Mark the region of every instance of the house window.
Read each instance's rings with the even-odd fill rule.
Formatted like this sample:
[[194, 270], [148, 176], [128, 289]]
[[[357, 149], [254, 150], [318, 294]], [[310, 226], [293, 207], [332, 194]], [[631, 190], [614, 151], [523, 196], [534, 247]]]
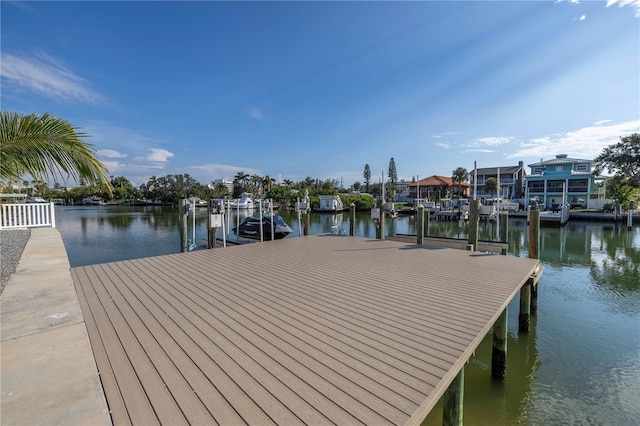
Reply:
[[562, 193], [564, 189], [564, 185], [565, 181], [563, 180], [549, 180], [547, 183], [547, 192], [553, 192]]
[[544, 167], [536, 167], [532, 168], [532, 174], [542, 174], [544, 171]]
[[580, 164], [576, 164], [576, 171], [583, 172], [589, 171], [588, 170], [588, 164], [586, 163], [582, 163]]
[[544, 191], [544, 181], [528, 181], [527, 183], [527, 187], [530, 193], [543, 193]]
[[588, 190], [588, 179], [577, 179], [573, 180], [570, 180], [568, 186], [568, 192], [581, 192], [586, 193]]

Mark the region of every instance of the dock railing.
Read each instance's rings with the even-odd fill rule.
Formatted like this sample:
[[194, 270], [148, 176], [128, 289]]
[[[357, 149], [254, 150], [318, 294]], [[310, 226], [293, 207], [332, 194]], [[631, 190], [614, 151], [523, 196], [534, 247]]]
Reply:
[[48, 203], [2, 203], [0, 211], [0, 229], [24, 228], [41, 227], [55, 227], [55, 213], [54, 202]]

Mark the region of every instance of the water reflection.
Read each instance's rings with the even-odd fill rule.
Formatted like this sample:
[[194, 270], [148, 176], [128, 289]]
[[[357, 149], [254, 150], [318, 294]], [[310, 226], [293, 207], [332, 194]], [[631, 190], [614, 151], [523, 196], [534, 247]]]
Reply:
[[[640, 228], [627, 229], [613, 224], [571, 222], [563, 228], [541, 228], [540, 257], [545, 269], [540, 285], [538, 317], [532, 319], [532, 331], [527, 335], [517, 334], [518, 299], [509, 305], [508, 377], [504, 383], [490, 380], [491, 338], [485, 338], [467, 367], [465, 391], [465, 425], [521, 424], [633, 424], [640, 416], [640, 302]], [[72, 268], [76, 266], [180, 252], [178, 212], [176, 208], [156, 207], [137, 207], [119, 208], [103, 207], [56, 207], [57, 225], [62, 235]], [[344, 233], [349, 233], [351, 219], [348, 212], [340, 214], [310, 214], [310, 234], [330, 233], [337, 227]], [[528, 256], [528, 227], [524, 219], [512, 219], [508, 224], [509, 255]], [[438, 222], [431, 220], [427, 235], [467, 239], [467, 227], [456, 222]], [[386, 221], [387, 234], [415, 234], [416, 218], [412, 215]], [[356, 213], [354, 225], [355, 235], [374, 239], [377, 230], [369, 213]], [[206, 209], [196, 209], [195, 243], [206, 241]], [[285, 238], [296, 238], [301, 234], [296, 212], [278, 212], [295, 231]], [[490, 240], [496, 233], [495, 223], [482, 223], [479, 230], [479, 239]], [[252, 212], [240, 211], [239, 215], [233, 211], [224, 228], [231, 228]], [[439, 404], [427, 420], [427, 424], [442, 424], [441, 409]], [[222, 238], [222, 229], [218, 229], [218, 237]], [[189, 238], [192, 231], [189, 218]]]

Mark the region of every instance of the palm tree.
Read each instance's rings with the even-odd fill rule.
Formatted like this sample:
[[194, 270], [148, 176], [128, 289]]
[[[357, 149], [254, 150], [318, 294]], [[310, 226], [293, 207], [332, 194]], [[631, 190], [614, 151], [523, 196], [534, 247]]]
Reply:
[[239, 171], [234, 178], [233, 182], [235, 187], [239, 187], [239, 193], [244, 192], [246, 188], [246, 184], [249, 180], [249, 176], [242, 171]]
[[492, 199], [493, 197], [494, 192], [497, 192], [498, 184], [497, 178], [491, 177], [485, 181], [484, 189], [483, 192], [490, 192]]
[[79, 131], [67, 121], [47, 113], [40, 115], [36, 113], [27, 115], [2, 110], [0, 117], [0, 181], [4, 182], [21, 179], [23, 175], [29, 175], [36, 180], [45, 181], [71, 178], [78, 182], [84, 182], [97, 185], [104, 184], [110, 194], [112, 193], [108, 170], [98, 159], [92, 145], [82, 139], [89, 136]]
[[250, 179], [252, 184], [252, 192], [253, 192], [257, 193], [261, 198], [262, 194], [262, 181], [263, 181], [262, 177], [257, 174], [253, 174]]
[[458, 196], [460, 197], [462, 193], [461, 192], [461, 184], [469, 179], [469, 173], [466, 168], [462, 167], [458, 167], [457, 169], [453, 170], [452, 175], [452, 180], [454, 183], [458, 182]]
[[461, 204], [460, 200], [461, 196], [461, 184], [469, 179], [469, 173], [467, 169], [463, 167], [459, 167], [452, 171], [452, 183], [458, 183], [458, 205], [459, 213], [461, 210]]
[[262, 180], [262, 186], [264, 190], [265, 194], [272, 190], [274, 184], [276, 183], [275, 179], [270, 177], [271, 176], [266, 175]]

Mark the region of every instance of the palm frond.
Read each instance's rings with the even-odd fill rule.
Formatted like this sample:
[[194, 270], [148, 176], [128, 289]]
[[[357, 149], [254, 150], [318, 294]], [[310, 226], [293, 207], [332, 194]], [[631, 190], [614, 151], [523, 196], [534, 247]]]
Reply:
[[80, 131], [65, 120], [54, 116], [49, 113], [24, 115], [13, 112], [3, 111], [0, 117], [0, 178], [4, 181], [19, 180], [28, 173], [35, 179], [45, 181], [71, 178], [78, 182], [85, 182], [91, 184], [104, 184], [111, 191], [108, 169], [99, 161], [92, 145], [82, 139], [89, 136]]

